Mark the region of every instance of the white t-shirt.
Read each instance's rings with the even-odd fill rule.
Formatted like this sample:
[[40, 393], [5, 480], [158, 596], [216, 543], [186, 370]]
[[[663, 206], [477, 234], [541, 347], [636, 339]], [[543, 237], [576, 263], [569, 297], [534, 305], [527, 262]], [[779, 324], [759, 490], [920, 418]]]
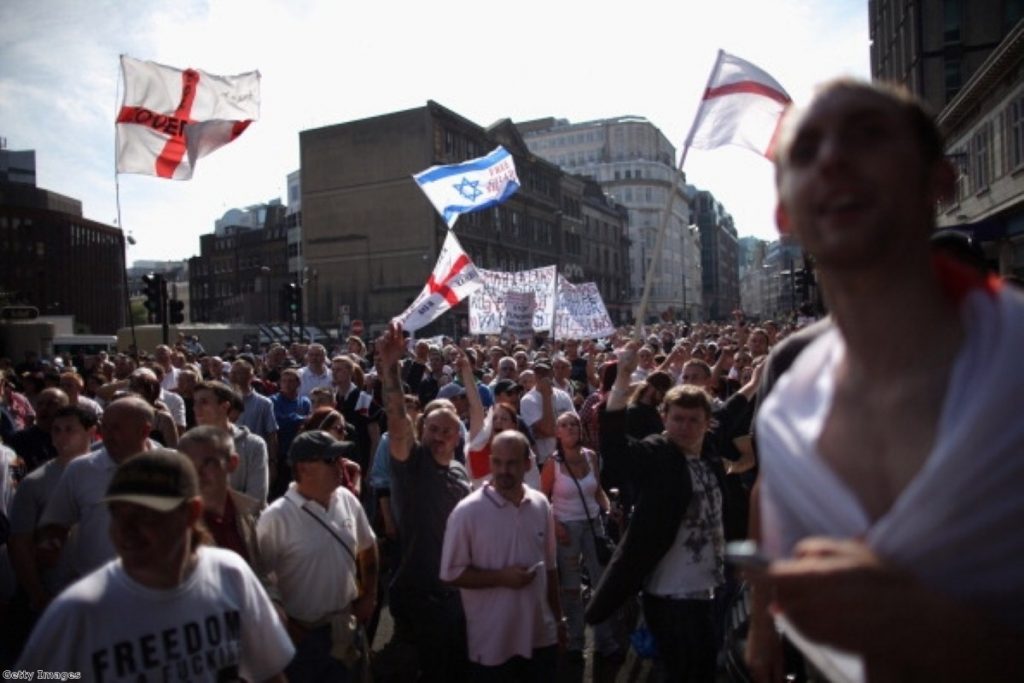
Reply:
[[298, 370], [300, 381], [299, 395], [303, 397], [308, 397], [310, 393], [314, 388], [323, 387], [333, 389], [333, 380], [330, 367], [325, 366], [323, 373], [318, 375], [309, 366], [304, 366]]
[[[757, 431], [762, 480], [761, 499], [763, 542], [767, 552], [776, 557], [789, 555], [797, 541], [813, 535], [863, 539], [884, 560], [914, 575], [934, 590], [985, 612], [1019, 630], [1024, 628], [1024, 539], [1024, 422], [1021, 418], [1021, 397], [1024, 393], [1024, 367], [1019, 358], [1024, 345], [1024, 295], [1008, 286], [996, 294], [974, 289], [961, 302], [960, 313], [966, 335], [951, 372], [930, 456], [883, 517], [871, 522], [856, 496], [818, 454], [817, 443], [833, 402], [836, 369], [845, 356], [845, 345], [837, 327], [812, 342], [797, 358], [766, 399], [758, 416]], [[899, 428], [900, 415], [892, 415], [892, 427]]]
[[114, 560], [66, 589], [44, 612], [18, 662], [18, 670], [79, 672], [87, 681], [211, 681], [245, 679], [259, 682], [284, 670], [295, 650], [265, 591], [242, 558], [230, 550], [200, 546], [196, 566], [182, 584], [172, 589], [150, 589], [127, 576], [119, 560]]
[[162, 389], [159, 400], [163, 401], [167, 407], [176, 426], [183, 427], [187, 425], [186, 410], [184, 400], [181, 396], [169, 390]]
[[75, 543], [64, 548], [73, 577], [82, 577], [114, 558], [116, 553], [109, 536], [110, 515], [107, 505], [102, 502], [116, 466], [104, 447], [87, 455], [76, 458], [67, 465], [51, 495], [39, 523], [40, 527], [55, 524], [69, 529], [77, 523], [77, 538]]
[[[542, 419], [542, 396], [536, 389], [532, 389], [522, 397], [520, 404], [520, 413], [523, 420], [532, 431], [534, 425]], [[552, 392], [552, 404], [555, 420], [563, 413], [569, 412], [576, 414], [575, 408], [572, 400], [566, 392], [553, 387]], [[542, 466], [548, 457], [555, 451], [557, 442], [555, 437], [539, 437], [534, 433], [535, 445], [534, 450], [537, 456], [538, 464]]]
[[315, 622], [332, 613], [344, 610], [358, 596], [355, 561], [332, 534], [316, 520], [326, 523], [344, 542], [354, 555], [373, 546], [375, 539], [362, 506], [354, 495], [343, 487], [337, 488], [332, 495], [328, 509], [298, 493], [294, 481], [284, 496], [273, 502], [259, 517], [257, 532], [264, 566], [272, 573], [288, 616], [308, 622]]

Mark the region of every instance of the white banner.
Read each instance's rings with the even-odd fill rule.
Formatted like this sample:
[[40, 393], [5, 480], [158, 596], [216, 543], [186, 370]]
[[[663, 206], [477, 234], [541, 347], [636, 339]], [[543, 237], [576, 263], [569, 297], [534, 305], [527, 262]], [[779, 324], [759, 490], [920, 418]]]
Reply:
[[519, 291], [505, 293], [505, 306], [506, 314], [504, 331], [508, 334], [521, 338], [529, 337], [534, 333], [533, 324], [534, 317], [536, 310], [536, 299], [533, 292]]
[[591, 282], [574, 285], [559, 275], [558, 280], [558, 297], [554, 338], [559, 339], [569, 338], [584, 339], [600, 338], [610, 336], [615, 332], [615, 327], [611, 320], [596, 284]]
[[483, 280], [483, 286], [470, 295], [469, 302], [470, 334], [500, 334], [506, 327], [507, 306], [506, 301], [507, 294], [511, 292], [529, 292], [533, 294], [535, 307], [531, 329], [538, 332], [552, 329], [554, 321], [557, 277], [556, 266], [551, 266], [525, 271], [509, 272], [491, 271], [483, 269], [477, 269]]

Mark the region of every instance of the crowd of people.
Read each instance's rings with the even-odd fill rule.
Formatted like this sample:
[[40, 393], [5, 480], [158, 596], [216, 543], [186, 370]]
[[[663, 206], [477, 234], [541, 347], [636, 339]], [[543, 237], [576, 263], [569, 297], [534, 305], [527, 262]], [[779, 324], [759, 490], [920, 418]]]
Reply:
[[[950, 181], [937, 130], [912, 100], [884, 88], [841, 80], [786, 117], [776, 162], [782, 229], [793, 231], [813, 257], [833, 315], [813, 325], [735, 317], [722, 323], [663, 323], [597, 340], [491, 337], [413, 339], [394, 322], [377, 339], [225, 349], [216, 356], [183, 339], [145, 354], [100, 354], [0, 367], [0, 460], [8, 575], [0, 586], [6, 614], [0, 656], [5, 669], [81, 672], [86, 680], [369, 680], [368, 658], [385, 605], [394, 623], [394, 638], [414, 654], [404, 681], [553, 681], [589, 661], [595, 680], [614, 680], [635, 629], [651, 635], [657, 675], [667, 681], [714, 681], [723, 671], [732, 610], [748, 581], [753, 594], [745, 658], [756, 681], [780, 681], [786, 673], [779, 629], [794, 642], [827, 644], [854, 654], [853, 680], [1018, 680], [1024, 592], [1020, 561], [1022, 422], [1014, 405], [1023, 383], [1015, 359], [1024, 338], [1021, 294], [929, 245], [935, 207]], [[725, 561], [729, 540], [759, 539], [771, 564], [742, 574]], [[807, 666], [828, 673], [829, 659], [806, 645]]]

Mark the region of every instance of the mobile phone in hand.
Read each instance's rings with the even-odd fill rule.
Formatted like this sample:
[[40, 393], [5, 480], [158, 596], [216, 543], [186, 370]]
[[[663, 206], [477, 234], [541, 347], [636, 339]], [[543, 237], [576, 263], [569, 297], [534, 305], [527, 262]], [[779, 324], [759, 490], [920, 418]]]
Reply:
[[746, 569], [763, 570], [768, 568], [771, 563], [770, 559], [761, 553], [758, 544], [754, 541], [746, 540], [744, 541], [735, 541], [727, 543], [725, 551], [725, 560], [729, 563], [741, 568]]

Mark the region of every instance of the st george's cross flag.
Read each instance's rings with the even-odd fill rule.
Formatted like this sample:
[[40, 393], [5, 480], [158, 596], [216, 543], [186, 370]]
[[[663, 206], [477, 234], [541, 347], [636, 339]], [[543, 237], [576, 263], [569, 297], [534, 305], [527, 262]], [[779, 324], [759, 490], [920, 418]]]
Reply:
[[121, 55], [121, 63], [124, 85], [124, 95], [116, 123], [117, 171], [183, 180], [191, 179], [197, 160], [235, 139], [259, 116], [260, 96], [260, 73], [256, 71], [230, 76], [218, 76], [196, 69], [182, 70]]
[[709, 149], [731, 144], [749, 149], [770, 159], [773, 155], [775, 141], [782, 115], [792, 100], [783, 87], [769, 74], [749, 62], [720, 50], [685, 145], [686, 148]]
[[483, 283], [481, 276], [461, 246], [453, 232], [448, 231], [436, 264], [425, 286], [414, 302], [401, 314], [392, 320], [401, 324], [404, 330], [413, 332], [427, 325], [481, 287]]
[[434, 166], [412, 176], [451, 229], [460, 214], [485, 209], [503, 202], [516, 192], [520, 186], [512, 155], [500, 145], [486, 156], [453, 165]]

